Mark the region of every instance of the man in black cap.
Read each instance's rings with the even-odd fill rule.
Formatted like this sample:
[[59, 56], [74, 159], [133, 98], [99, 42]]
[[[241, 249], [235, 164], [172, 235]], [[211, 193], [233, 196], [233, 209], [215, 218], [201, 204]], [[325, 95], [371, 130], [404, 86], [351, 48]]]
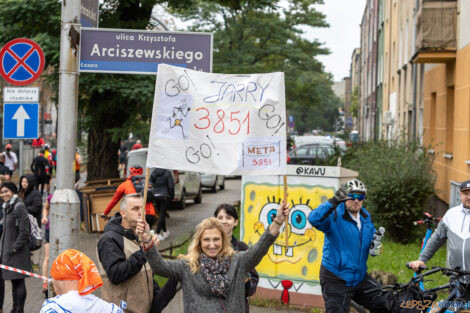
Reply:
[[[448, 210], [438, 225], [437, 229], [432, 235], [422, 253], [420, 254], [419, 259], [410, 263], [411, 268], [416, 271], [420, 267], [424, 267], [426, 262], [431, 259], [435, 252], [447, 241], [447, 263], [450, 268], [454, 268], [458, 266], [465, 271], [470, 271], [470, 184], [470, 180], [461, 183], [460, 188], [460, 196], [461, 204]], [[461, 280], [465, 283], [470, 283], [470, 277], [465, 277]], [[464, 295], [467, 300], [470, 300], [470, 292]]]

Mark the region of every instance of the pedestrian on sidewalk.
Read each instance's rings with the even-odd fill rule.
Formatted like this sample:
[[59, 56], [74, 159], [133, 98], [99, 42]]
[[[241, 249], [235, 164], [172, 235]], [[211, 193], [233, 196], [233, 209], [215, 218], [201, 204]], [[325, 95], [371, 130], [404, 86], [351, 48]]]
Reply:
[[158, 239], [163, 240], [169, 237], [170, 233], [166, 226], [166, 213], [169, 208], [171, 201], [174, 197], [174, 183], [173, 179], [172, 174], [169, 170], [160, 168], [155, 168], [150, 176], [149, 183], [151, 186], [151, 191], [153, 194], [155, 201], [156, 207], [158, 211], [159, 218], [158, 219], [156, 231]]
[[[236, 210], [232, 205], [228, 204], [220, 204], [214, 213], [214, 217], [216, 217], [220, 222], [225, 232], [228, 236], [231, 242], [233, 248], [236, 252], [248, 250], [248, 245], [242, 241], [239, 241], [233, 234], [233, 230], [238, 224], [238, 214]], [[249, 297], [255, 294], [257, 286], [259, 280], [259, 276], [255, 268], [248, 273], [249, 274], [245, 281], [245, 312], [249, 313]]]
[[50, 150], [50, 146], [49, 144], [45, 144], [44, 147], [44, 157], [48, 160], [49, 164], [49, 167], [47, 172], [46, 173], [47, 178], [46, 179], [45, 190], [46, 188], [47, 196], [50, 192], [50, 185], [52, 176], [53, 168], [53, 164], [52, 153]]
[[246, 251], [235, 253], [230, 242], [229, 238], [218, 219], [213, 217], [204, 219], [198, 226], [188, 249], [188, 254], [179, 256], [179, 260], [164, 260], [155, 247], [159, 238], [151, 236], [149, 226], [141, 218], [138, 222], [136, 230], [138, 235], [142, 234], [144, 243], [143, 248], [152, 270], [158, 275], [178, 280], [182, 284], [184, 313], [245, 313], [245, 281], [247, 277], [247, 273], [253, 270], [266, 254], [271, 246], [279, 235], [279, 231], [290, 211], [290, 207], [285, 200], [280, 204], [273, 222], [256, 243]]
[[142, 149], [143, 147], [141, 143], [141, 140], [137, 140], [135, 144], [132, 146], [131, 150], [135, 150]]
[[125, 142], [126, 141], [121, 141], [121, 144], [119, 149], [118, 150], [118, 155], [119, 163], [118, 168], [120, 177], [125, 177], [125, 171], [126, 167], [127, 159], [128, 148]]
[[[137, 165], [133, 165], [130, 169], [130, 174], [126, 181], [120, 184], [117, 189], [113, 197], [103, 213], [102, 217], [107, 218], [109, 214], [114, 207], [121, 199], [125, 195], [138, 193], [143, 194], [144, 190], [145, 178], [142, 174], [143, 174], [143, 170], [141, 166]], [[146, 221], [152, 226], [156, 223], [155, 210], [154, 206], [151, 200], [153, 198], [153, 194], [148, 193], [147, 202], [145, 206], [146, 214]]]
[[48, 176], [51, 166], [48, 160], [44, 156], [45, 149], [41, 149], [38, 155], [34, 157], [30, 167], [34, 175], [36, 184], [35, 188], [41, 191], [41, 195], [46, 191], [47, 186], [49, 183], [50, 176]]
[[75, 188], [78, 188], [78, 184], [80, 180], [80, 170], [82, 163], [82, 157], [80, 154], [80, 150], [77, 146], [76, 148], [75, 158], [74, 162], [75, 178]]
[[[26, 209], [36, 220], [38, 226], [40, 227], [41, 223], [42, 201], [42, 195], [40, 191], [34, 189], [35, 184], [34, 181], [35, 180], [34, 175], [25, 175], [20, 178], [20, 181], [18, 195], [22, 200], [25, 205]], [[31, 258], [33, 270], [39, 270], [40, 256], [41, 249], [31, 252]]]
[[18, 194], [21, 199], [25, 205], [26, 209], [36, 220], [39, 226], [41, 224], [42, 200], [42, 195], [39, 191], [34, 189], [35, 185], [35, 180], [34, 175], [23, 175], [20, 179], [19, 189]]
[[[30, 226], [28, 213], [24, 204], [17, 194], [17, 188], [15, 184], [9, 181], [2, 183], [0, 190], [0, 196], [4, 202], [2, 206], [4, 211], [3, 224], [3, 232], [0, 241], [0, 254], [1, 264], [28, 271], [32, 271], [31, 266], [30, 252], [28, 244], [29, 240]], [[25, 275], [15, 272], [4, 270], [2, 268], [1, 273], [3, 280], [10, 280], [12, 284], [12, 288], [13, 304], [12, 313], [23, 313], [26, 296]]]
[[15, 170], [18, 164], [18, 160], [16, 155], [12, 150], [12, 146], [11, 144], [7, 144], [5, 147], [6, 151], [3, 153], [5, 156], [5, 165], [9, 170], [10, 180], [13, 175], [13, 173]]
[[[42, 266], [42, 274], [44, 277], [48, 277], [49, 257], [49, 248], [50, 226], [50, 221], [49, 216], [50, 208], [50, 204], [53, 194], [50, 194], [47, 198], [43, 208], [41, 221], [44, 226], [45, 224], [44, 247], [44, 258]], [[48, 299], [48, 282], [43, 280], [43, 292]]]
[[57, 295], [56, 297], [45, 300], [39, 313], [125, 313], [116, 305], [102, 300], [91, 293], [103, 285], [102, 280], [95, 265], [92, 260], [80, 251], [72, 249], [68, 249], [60, 254], [52, 263], [51, 270], [52, 284]]
[[117, 304], [126, 303], [126, 313], [160, 313], [167, 305], [176, 293], [177, 280], [171, 278], [161, 289], [153, 279], [153, 272], [149, 265], [141, 247], [141, 243], [135, 233], [138, 219], [142, 219], [142, 213], [143, 199], [139, 193], [127, 194], [120, 203], [121, 209], [105, 226], [103, 236], [99, 241], [97, 250], [99, 260], [98, 265], [104, 284], [102, 291], [102, 299]]
[[0, 179], [3, 183], [3, 181], [10, 180], [10, 172], [9, 168], [5, 166], [5, 155], [2, 153], [0, 153]]

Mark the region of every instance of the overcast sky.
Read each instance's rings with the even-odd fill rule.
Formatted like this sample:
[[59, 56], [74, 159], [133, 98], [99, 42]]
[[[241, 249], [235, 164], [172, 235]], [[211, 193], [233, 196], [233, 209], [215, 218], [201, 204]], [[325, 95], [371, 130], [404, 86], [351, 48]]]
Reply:
[[304, 35], [308, 39], [312, 39], [316, 38], [331, 50], [331, 54], [326, 56], [320, 56], [318, 59], [324, 64], [326, 71], [332, 73], [335, 81], [339, 81], [349, 75], [351, 56], [354, 48], [359, 47], [360, 43], [360, 25], [365, 7], [365, 0], [324, 0], [324, 4], [317, 6], [318, 10], [322, 12], [326, 15], [326, 19], [330, 26], [329, 28], [324, 28], [308, 29]]

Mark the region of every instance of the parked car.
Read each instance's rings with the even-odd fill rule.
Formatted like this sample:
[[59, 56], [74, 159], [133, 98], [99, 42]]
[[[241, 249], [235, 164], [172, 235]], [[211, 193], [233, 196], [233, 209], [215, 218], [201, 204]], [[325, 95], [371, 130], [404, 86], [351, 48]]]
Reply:
[[315, 165], [324, 165], [327, 161], [331, 155], [333, 155], [335, 151], [332, 145], [328, 144], [305, 144], [307, 145], [302, 145], [292, 150], [287, 154], [288, 158], [287, 163], [290, 164]]
[[[193, 199], [195, 203], [202, 203], [202, 194], [201, 175], [197, 172], [172, 170], [175, 187], [175, 195], [173, 201], [175, 207], [183, 210], [186, 206], [186, 200]], [[145, 148], [130, 151], [127, 155], [127, 176], [129, 176], [129, 167], [135, 165], [139, 165], [143, 168], [146, 168], [146, 163], [148, 150], [149, 149]]]
[[343, 139], [339, 138], [334, 138], [334, 145], [339, 149], [344, 152], [347, 148], [346, 142]]
[[217, 192], [217, 188], [218, 186], [220, 190], [224, 190], [225, 188], [225, 176], [221, 175], [202, 173], [201, 176], [201, 181], [202, 187], [206, 188], [210, 188], [211, 192]]

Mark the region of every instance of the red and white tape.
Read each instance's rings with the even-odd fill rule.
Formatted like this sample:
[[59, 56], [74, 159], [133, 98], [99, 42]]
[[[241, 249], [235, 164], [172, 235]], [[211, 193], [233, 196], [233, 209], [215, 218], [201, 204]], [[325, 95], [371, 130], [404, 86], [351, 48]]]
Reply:
[[49, 281], [49, 282], [52, 280], [44, 276], [33, 273], [23, 270], [0, 264], [0, 268], [11, 271], [19, 273], [33, 277]]

